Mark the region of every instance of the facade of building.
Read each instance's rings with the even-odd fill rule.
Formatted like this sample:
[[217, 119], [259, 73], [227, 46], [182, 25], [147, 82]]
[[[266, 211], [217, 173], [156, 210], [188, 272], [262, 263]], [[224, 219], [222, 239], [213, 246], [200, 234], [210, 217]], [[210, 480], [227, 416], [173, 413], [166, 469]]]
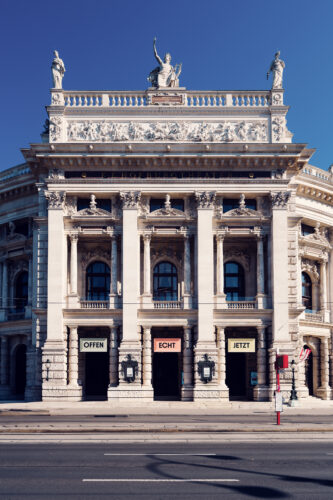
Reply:
[[[275, 353], [288, 354], [296, 363], [296, 385], [298, 396], [332, 399], [333, 353], [332, 348], [333, 260], [332, 247], [333, 213], [333, 175], [308, 164], [313, 151], [304, 144], [294, 144], [286, 125], [287, 108], [281, 87], [266, 91], [189, 91], [178, 86], [129, 92], [71, 91], [51, 88], [51, 104], [47, 108], [50, 127], [42, 136], [42, 142], [22, 150], [26, 163], [0, 173], [0, 257], [1, 261], [0, 360], [0, 399], [14, 398], [79, 401], [85, 399], [97, 399], [146, 402], [161, 399], [189, 401], [244, 399], [261, 401], [272, 399], [275, 388]], [[284, 370], [280, 389], [289, 397], [291, 386], [291, 370]]]

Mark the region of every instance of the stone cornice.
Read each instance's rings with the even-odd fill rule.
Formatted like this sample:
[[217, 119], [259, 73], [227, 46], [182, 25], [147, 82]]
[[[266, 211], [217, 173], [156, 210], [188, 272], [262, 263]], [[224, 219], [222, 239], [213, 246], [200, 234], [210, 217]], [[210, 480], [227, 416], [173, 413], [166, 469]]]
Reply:
[[327, 189], [321, 188], [317, 186], [306, 184], [298, 184], [296, 194], [303, 197], [316, 200], [326, 204], [333, 205], [333, 186], [327, 184]]

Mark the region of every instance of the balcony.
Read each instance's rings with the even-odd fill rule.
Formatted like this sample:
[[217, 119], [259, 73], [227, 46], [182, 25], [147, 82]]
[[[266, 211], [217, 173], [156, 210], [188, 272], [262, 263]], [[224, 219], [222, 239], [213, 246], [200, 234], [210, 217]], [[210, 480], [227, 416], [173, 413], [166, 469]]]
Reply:
[[228, 309], [247, 310], [256, 309], [258, 308], [256, 300], [249, 300], [243, 299], [245, 300], [233, 301], [228, 301], [226, 302], [227, 306], [227, 310]]
[[93, 310], [100, 309], [109, 309], [109, 300], [80, 300], [80, 308], [83, 309], [95, 309]]
[[306, 309], [304, 315], [306, 321], [317, 322], [324, 322], [324, 312], [315, 310]]
[[184, 307], [183, 301], [153, 301], [154, 310], [155, 309], [164, 309], [162, 310], [169, 309], [183, 309]]

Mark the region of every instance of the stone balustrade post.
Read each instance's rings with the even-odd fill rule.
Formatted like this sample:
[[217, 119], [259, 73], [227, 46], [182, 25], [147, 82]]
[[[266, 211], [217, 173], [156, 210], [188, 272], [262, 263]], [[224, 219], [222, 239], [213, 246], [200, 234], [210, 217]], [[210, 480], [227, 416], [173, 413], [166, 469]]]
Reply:
[[69, 385], [74, 386], [78, 386], [78, 328], [75, 326], [71, 326], [70, 329], [69, 340], [68, 363], [68, 379]]
[[118, 384], [118, 334], [116, 325], [110, 328], [110, 335], [109, 358], [109, 387], [116, 387]]

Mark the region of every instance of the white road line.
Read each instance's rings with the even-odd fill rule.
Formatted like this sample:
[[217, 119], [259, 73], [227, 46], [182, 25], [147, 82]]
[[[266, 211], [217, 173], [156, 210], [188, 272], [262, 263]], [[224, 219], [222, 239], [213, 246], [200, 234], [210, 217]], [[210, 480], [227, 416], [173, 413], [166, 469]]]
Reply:
[[239, 482], [239, 479], [222, 479], [218, 478], [218, 479], [214, 478], [210, 479], [192, 478], [194, 479], [82, 479], [82, 482], [111, 482], [118, 483], [122, 482], [141, 483], [156, 483], [173, 482], [177, 483], [198, 482]]
[[104, 456], [216, 456], [216, 453], [104, 453]]
[[325, 453], [328, 455], [333, 455], [333, 453]]

